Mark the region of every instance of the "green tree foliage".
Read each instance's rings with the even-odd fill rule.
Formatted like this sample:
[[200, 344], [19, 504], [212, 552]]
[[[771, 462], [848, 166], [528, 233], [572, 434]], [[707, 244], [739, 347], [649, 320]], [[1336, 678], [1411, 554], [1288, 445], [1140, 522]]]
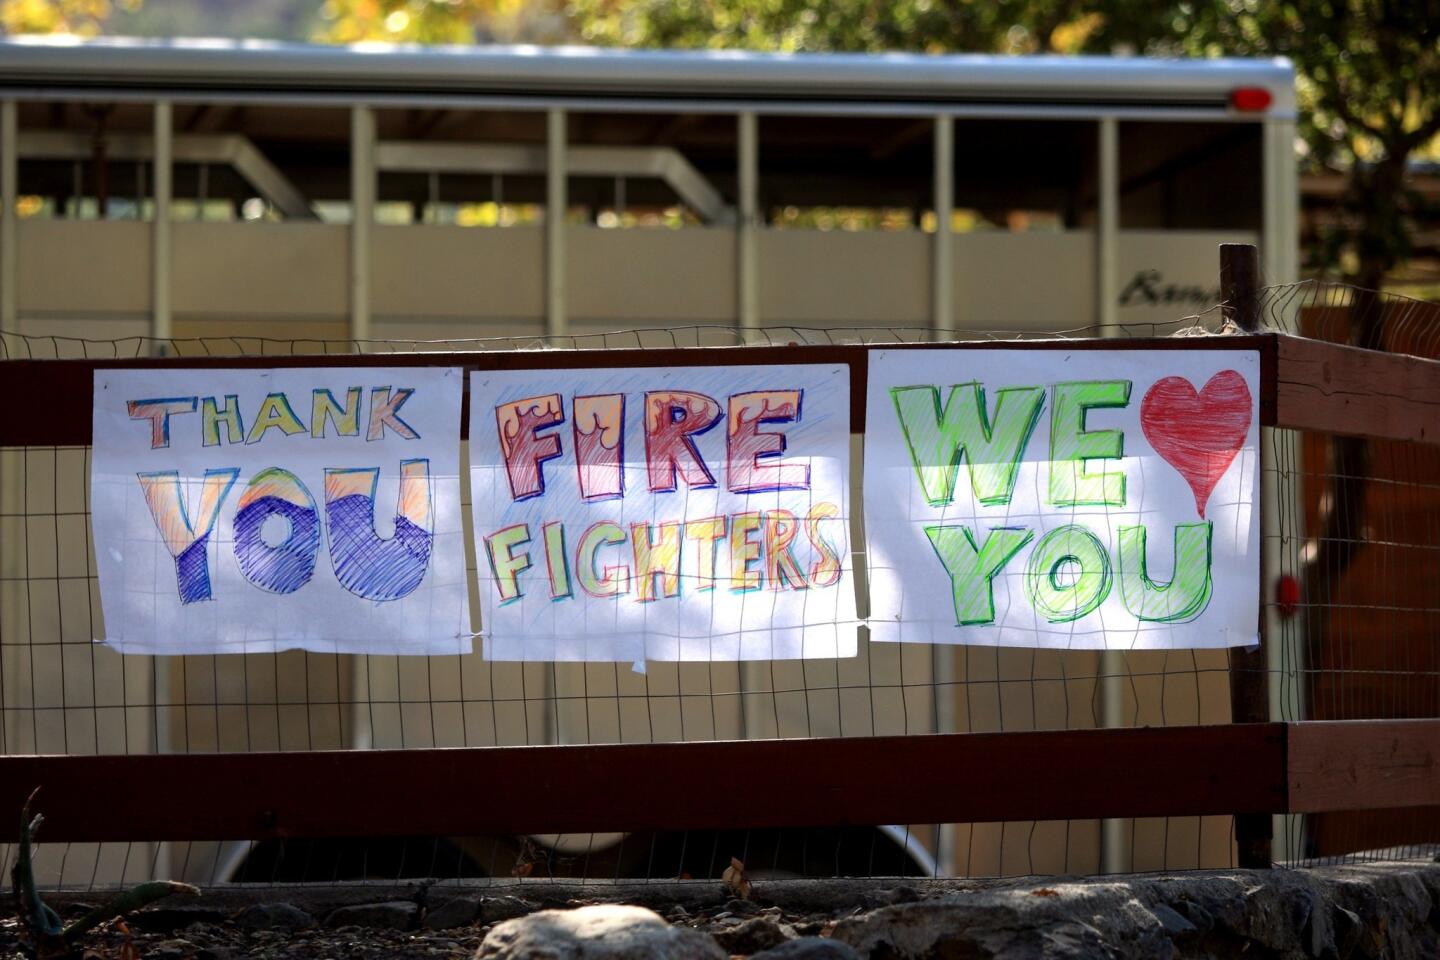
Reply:
[[326, 0], [320, 6], [320, 20], [315, 39], [333, 43], [372, 41], [412, 42], [434, 44], [475, 42], [477, 38], [476, 22], [503, 0], [364, 0]]
[[105, 22], [116, 8], [129, 9], [138, 6], [139, 0], [119, 0], [112, 4], [111, 0], [0, 0], [0, 25], [6, 34], [43, 34], [62, 33], [88, 36], [100, 33]]
[[867, 0], [718, 0], [570, 0], [568, 10], [581, 36], [589, 42], [605, 45], [678, 48], [745, 49], [792, 52], [901, 50], [926, 52], [971, 51], [1030, 53], [1072, 45], [1088, 18], [1074, 15], [1072, 5], [1046, 0], [1012, 0], [1008, 2], [962, 3], [939, 0], [892, 0], [883, 4]]
[[1087, 38], [1086, 49], [1101, 53], [1120, 45], [1143, 52], [1195, 56], [1286, 56], [1296, 63], [1301, 110], [1302, 162], [1309, 168], [1344, 172], [1350, 181], [1341, 223], [1327, 232], [1320, 247], [1312, 251], [1312, 268], [1340, 268], [1362, 286], [1377, 288], [1409, 251], [1409, 228], [1422, 200], [1405, 186], [1406, 164], [1433, 149], [1440, 127], [1440, 4], [1433, 0], [1217, 0], [1173, 6], [1132, 0], [1092, 3], [1096, 13], [1105, 7], [1103, 25]]
[[326, 0], [320, 5], [318, 24], [311, 39], [333, 43], [372, 41], [431, 43], [519, 42], [554, 43], [571, 40], [560, 4], [549, 0]]

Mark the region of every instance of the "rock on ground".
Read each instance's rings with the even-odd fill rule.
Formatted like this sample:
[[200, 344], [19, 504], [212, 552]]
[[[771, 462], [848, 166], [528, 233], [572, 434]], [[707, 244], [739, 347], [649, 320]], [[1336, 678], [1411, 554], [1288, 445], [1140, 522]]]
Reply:
[[711, 929], [712, 936], [729, 955], [749, 955], [779, 946], [794, 937], [795, 932], [768, 916], [755, 916], [741, 921], [733, 926]]
[[239, 911], [231, 920], [234, 925], [243, 929], [268, 929], [297, 930], [315, 926], [315, 920], [311, 914], [289, 903], [279, 902], [254, 904]]
[[326, 918], [326, 925], [333, 928], [351, 926], [400, 930], [407, 930], [413, 928], [418, 912], [418, 905], [411, 901], [389, 901], [380, 903], [352, 905], [338, 908]]
[[839, 921], [832, 936], [876, 960], [947, 960], [951, 958], [1046, 958], [1126, 960], [1214, 960], [1242, 956], [1289, 960], [1377, 957], [1411, 960], [1440, 957], [1440, 869], [1394, 870], [1381, 863], [1368, 868], [1215, 872], [1017, 883], [1005, 887], [979, 888], [882, 908]]
[[652, 911], [641, 907], [607, 904], [599, 904], [572, 910], [545, 910], [498, 924], [485, 938], [476, 956], [481, 960], [726, 960], [727, 955], [711, 937], [688, 928], [672, 926]]
[[456, 896], [427, 906], [422, 924], [426, 929], [435, 930], [451, 929], [468, 925], [475, 921], [479, 913], [481, 902], [479, 897]]
[[541, 908], [538, 903], [512, 896], [502, 896], [498, 897], [483, 897], [480, 903], [478, 917], [481, 923], [490, 924], [525, 916]]
[[788, 941], [778, 946], [754, 954], [750, 960], [860, 960], [860, 955], [847, 944], [833, 939], [816, 936], [805, 936]]

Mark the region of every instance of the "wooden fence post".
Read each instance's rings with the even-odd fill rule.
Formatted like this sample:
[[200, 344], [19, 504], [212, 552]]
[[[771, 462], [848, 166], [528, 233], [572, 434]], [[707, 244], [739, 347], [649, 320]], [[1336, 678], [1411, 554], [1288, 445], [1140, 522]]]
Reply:
[[[1257, 248], [1251, 244], [1226, 243], [1220, 245], [1220, 284], [1223, 316], [1245, 333], [1259, 332], [1260, 320]], [[1260, 643], [1254, 648], [1231, 648], [1229, 656], [1232, 723], [1256, 723], [1269, 721], [1269, 702], [1265, 647], [1266, 637], [1263, 607], [1257, 627]], [[1239, 867], [1266, 868], [1272, 865], [1272, 818], [1265, 814], [1240, 814], [1234, 819]], [[1262, 536], [1260, 569], [1263, 582], [1267, 549]]]

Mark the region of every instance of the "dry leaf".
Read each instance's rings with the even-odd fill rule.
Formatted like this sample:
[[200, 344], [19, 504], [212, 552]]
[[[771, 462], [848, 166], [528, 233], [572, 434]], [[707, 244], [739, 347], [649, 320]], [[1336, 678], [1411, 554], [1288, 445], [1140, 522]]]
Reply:
[[722, 872], [722, 880], [726, 888], [737, 898], [743, 900], [748, 900], [751, 892], [751, 883], [745, 872], [744, 863], [737, 858], [731, 857], [730, 865]]
[[123, 939], [119, 949], [119, 960], [141, 960], [141, 955], [134, 942], [132, 932], [123, 920], [115, 919], [114, 924], [115, 929], [122, 935]]
[[1051, 898], [1061, 896], [1056, 890], [1049, 888], [1039, 888], [1030, 892], [1032, 896]]

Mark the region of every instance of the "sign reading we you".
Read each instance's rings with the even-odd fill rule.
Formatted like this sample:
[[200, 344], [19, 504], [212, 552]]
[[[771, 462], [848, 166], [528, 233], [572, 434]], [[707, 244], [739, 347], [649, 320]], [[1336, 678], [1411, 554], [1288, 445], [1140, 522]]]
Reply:
[[823, 365], [749, 366], [478, 372], [472, 375], [470, 429], [471, 487], [487, 660], [719, 660], [854, 656], [856, 624], [848, 543], [849, 381], [847, 368]]
[[107, 644], [127, 653], [253, 653], [298, 648], [320, 652], [454, 654], [470, 649], [459, 482], [458, 446], [462, 377], [460, 369], [363, 368], [96, 371], [93, 420], [92, 511]]
[[1253, 351], [1189, 350], [987, 350], [935, 349], [871, 352], [866, 432], [865, 502], [873, 639], [1059, 648], [1159, 649], [1253, 644], [1258, 626], [1258, 354]]

